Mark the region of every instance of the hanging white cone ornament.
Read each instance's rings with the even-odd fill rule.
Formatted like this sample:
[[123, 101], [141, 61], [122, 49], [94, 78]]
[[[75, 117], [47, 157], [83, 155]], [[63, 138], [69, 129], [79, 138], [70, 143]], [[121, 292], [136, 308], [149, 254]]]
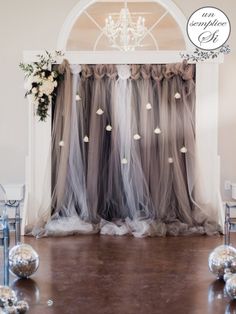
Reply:
[[59, 144], [59, 146], [62, 146], [60, 147], [64, 146], [64, 141], [60, 141]]
[[176, 98], [174, 99], [180, 99], [181, 97], [180, 93], [177, 92], [174, 97]]
[[127, 164], [128, 162], [126, 158], [122, 158], [121, 163], [122, 164]]
[[136, 134], [133, 136], [134, 140], [138, 140], [142, 138], [141, 137], [139, 134]]
[[107, 125], [106, 128], [106, 130], [110, 132], [112, 130], [112, 126], [111, 125]]
[[161, 132], [160, 128], [155, 128], [154, 133], [156, 134], [160, 134]]
[[76, 97], [76, 101], [82, 100], [81, 99], [81, 98], [79, 94], [77, 94]]
[[149, 110], [153, 109], [152, 108], [152, 105], [149, 103], [146, 104], [146, 109]]
[[89, 140], [88, 136], [85, 136], [83, 140], [85, 142], [89, 142]]
[[96, 112], [98, 115], [102, 115], [104, 112], [100, 107]]
[[185, 154], [186, 152], [187, 154], [187, 149], [184, 145], [180, 150], [180, 152]]
[[171, 157], [169, 157], [168, 160], [169, 163], [173, 163], [173, 158]]

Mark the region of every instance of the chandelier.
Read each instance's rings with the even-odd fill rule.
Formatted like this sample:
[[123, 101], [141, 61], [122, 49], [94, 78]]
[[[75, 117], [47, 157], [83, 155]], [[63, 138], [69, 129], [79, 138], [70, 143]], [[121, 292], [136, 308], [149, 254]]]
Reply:
[[119, 14], [117, 21], [114, 21], [111, 15], [105, 20], [105, 26], [103, 30], [110, 42], [112, 47], [125, 51], [133, 51], [137, 47], [141, 47], [141, 42], [147, 30], [145, 26], [145, 18], [140, 16], [138, 17], [136, 21], [132, 21], [132, 17], [127, 5], [127, 0], [124, 0], [124, 8], [122, 8]]

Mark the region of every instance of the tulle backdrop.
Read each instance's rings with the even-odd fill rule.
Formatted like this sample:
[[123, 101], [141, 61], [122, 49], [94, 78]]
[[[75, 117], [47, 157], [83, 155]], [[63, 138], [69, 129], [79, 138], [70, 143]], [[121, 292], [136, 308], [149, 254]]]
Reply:
[[213, 234], [220, 231], [216, 217], [208, 217], [212, 210], [211, 204], [205, 204], [200, 192], [201, 187], [197, 165], [195, 138], [195, 66], [185, 63], [158, 65], [71, 65], [65, 60], [57, 69], [64, 74], [64, 80], [60, 84], [53, 116], [52, 143], [52, 170], [51, 174], [52, 196], [51, 204], [42, 204], [40, 211], [39, 220], [32, 230], [36, 236], [61, 235], [76, 233], [95, 233], [123, 235], [128, 233], [138, 236], [173, 235], [199, 233]]

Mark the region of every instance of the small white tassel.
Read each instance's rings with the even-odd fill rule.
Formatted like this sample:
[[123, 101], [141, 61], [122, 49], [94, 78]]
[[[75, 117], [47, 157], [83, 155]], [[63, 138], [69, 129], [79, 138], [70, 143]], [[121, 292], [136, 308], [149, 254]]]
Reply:
[[59, 146], [62, 146], [60, 147], [64, 146], [64, 141], [60, 141], [59, 144]]
[[149, 110], [153, 109], [152, 108], [152, 105], [149, 103], [146, 104], [146, 109]]
[[187, 153], [187, 149], [184, 145], [180, 150], [181, 153]]
[[141, 137], [139, 134], [136, 134], [133, 136], [134, 140], [138, 140], [142, 138]]
[[173, 158], [171, 157], [169, 157], [168, 160], [169, 163], [173, 163]]
[[98, 115], [102, 115], [104, 112], [100, 107], [96, 112]]
[[110, 132], [112, 130], [112, 126], [111, 125], [107, 125], [106, 128], [106, 130]]
[[177, 92], [174, 97], [176, 98], [174, 99], [180, 99], [181, 97], [180, 93]]
[[156, 134], [160, 134], [161, 132], [160, 128], [155, 128], [154, 133]]
[[128, 162], [126, 158], [122, 158], [121, 163], [122, 164], [127, 164]]
[[88, 136], [85, 136], [83, 140], [85, 142], [89, 142], [89, 140]]
[[81, 99], [79, 94], [78, 93], [76, 96], [76, 101], [82, 100]]

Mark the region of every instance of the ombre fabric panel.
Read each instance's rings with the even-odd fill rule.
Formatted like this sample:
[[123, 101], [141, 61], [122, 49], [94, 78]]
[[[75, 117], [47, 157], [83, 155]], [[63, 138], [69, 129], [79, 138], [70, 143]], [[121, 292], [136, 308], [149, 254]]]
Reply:
[[52, 143], [52, 206], [44, 210], [51, 213], [51, 217], [42, 228], [34, 228], [34, 234], [38, 236], [101, 232], [103, 234], [121, 235], [132, 234], [136, 237], [191, 234], [213, 234], [220, 231], [217, 221], [207, 216], [207, 207], [195, 197], [197, 186], [196, 174], [197, 164], [195, 146], [195, 66], [186, 63], [159, 65], [87, 65], [71, 67], [65, 60], [61, 67], [66, 75], [59, 88], [53, 120]]

